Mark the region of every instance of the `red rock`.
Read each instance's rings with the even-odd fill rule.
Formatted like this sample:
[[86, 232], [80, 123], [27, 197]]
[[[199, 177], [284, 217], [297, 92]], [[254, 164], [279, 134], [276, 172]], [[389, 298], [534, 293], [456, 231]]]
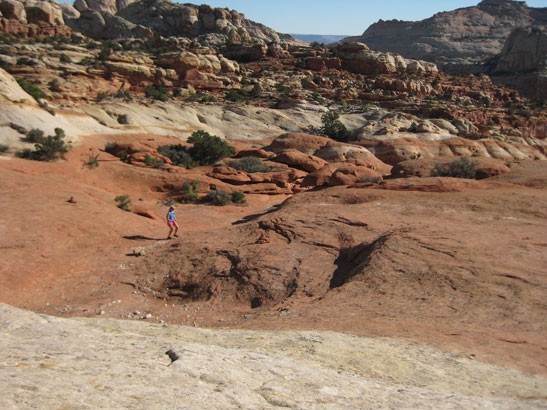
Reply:
[[305, 154], [298, 150], [294, 149], [288, 149], [279, 153], [276, 157], [271, 160], [289, 165], [291, 167], [304, 170], [309, 172], [313, 172], [318, 170], [324, 167], [327, 163], [327, 161], [317, 157], [310, 155]]

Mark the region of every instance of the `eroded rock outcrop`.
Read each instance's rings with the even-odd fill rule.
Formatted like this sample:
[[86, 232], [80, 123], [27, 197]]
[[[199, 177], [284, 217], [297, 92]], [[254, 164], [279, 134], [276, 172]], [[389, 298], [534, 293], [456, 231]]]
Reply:
[[21, 34], [27, 36], [41, 36], [62, 35], [69, 36], [72, 31], [64, 24], [63, 11], [57, 2], [53, 0], [0, 0], [0, 30], [10, 34]]
[[476, 64], [499, 53], [511, 31], [517, 27], [528, 27], [532, 25], [547, 24], [547, 8], [532, 8], [527, 6], [525, 2], [508, 0], [484, 0], [476, 6], [438, 13], [427, 19], [415, 22], [394, 20], [386, 21], [381, 20], [369, 27], [361, 36], [347, 38], [343, 41], [360, 41], [375, 49], [398, 53], [408, 58], [421, 59], [443, 64], [444, 69], [460, 70], [463, 66]]
[[342, 42], [333, 49], [334, 54], [341, 59], [342, 68], [358, 74], [374, 74], [403, 73], [421, 75], [432, 75], [438, 72], [437, 65], [424, 61], [408, 60], [397, 54], [387, 53], [370, 50], [366, 44], [358, 43]]
[[543, 27], [516, 28], [508, 38], [501, 53], [489, 63], [489, 71], [495, 81], [517, 89], [524, 95], [534, 98], [542, 99], [547, 97], [547, 28]]

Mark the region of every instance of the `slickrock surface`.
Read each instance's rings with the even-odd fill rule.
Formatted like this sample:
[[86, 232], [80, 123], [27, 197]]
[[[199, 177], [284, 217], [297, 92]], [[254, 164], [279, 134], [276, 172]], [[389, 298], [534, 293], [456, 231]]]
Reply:
[[[290, 408], [295, 409], [389, 408], [454, 409], [509, 409], [542, 408], [546, 403], [547, 381], [543, 378], [477, 362], [469, 358], [443, 353], [421, 346], [386, 338], [374, 339], [327, 332], [265, 332], [210, 330], [103, 319], [64, 319], [31, 313], [0, 304], [1, 346], [3, 356], [0, 362], [0, 406], [4, 409], [95, 409], [99, 408], [174, 409], [208, 408], [215, 409], [251, 408], [256, 409]], [[172, 349], [180, 358], [173, 362], [163, 353]]]

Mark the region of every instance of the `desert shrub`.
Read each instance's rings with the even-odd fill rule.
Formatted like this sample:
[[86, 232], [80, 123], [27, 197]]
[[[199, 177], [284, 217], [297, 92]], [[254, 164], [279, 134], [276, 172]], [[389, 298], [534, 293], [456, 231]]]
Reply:
[[232, 202], [236, 204], [242, 204], [246, 203], [246, 198], [244, 193], [239, 191], [234, 191], [231, 195], [231, 202]]
[[24, 78], [20, 78], [16, 80], [21, 87], [21, 88], [30, 95], [36, 100], [46, 98], [46, 94], [37, 86], [36, 85], [31, 83], [27, 80]]
[[339, 119], [339, 114], [333, 111], [328, 111], [321, 117], [322, 123], [321, 132], [326, 135], [335, 140], [340, 141], [346, 141], [349, 139], [350, 133], [345, 126]]
[[114, 142], [108, 142], [105, 146], [104, 151], [119, 158], [124, 162], [129, 162], [131, 151], [130, 153], [130, 148], [128, 146], [119, 144]]
[[84, 166], [91, 169], [96, 168], [99, 166], [98, 157], [99, 159], [99, 153], [94, 153], [90, 148], [90, 152], [89, 152], [87, 157], [84, 161]]
[[213, 164], [220, 159], [232, 155], [235, 151], [233, 147], [217, 136], [213, 136], [202, 130], [194, 132], [188, 139], [188, 142], [194, 145], [188, 149], [188, 152], [195, 161], [202, 165], [209, 165]]
[[122, 99], [128, 102], [129, 102], [133, 101], [133, 97], [130, 92], [126, 91], [120, 91], [122, 90], [115, 92], [114, 97], [117, 98]]
[[209, 191], [206, 195], [203, 200], [207, 203], [216, 206], [223, 206], [227, 205], [231, 203], [231, 196], [226, 191], [218, 190], [212, 190], [214, 191]]
[[33, 156], [34, 151], [28, 148], [25, 148], [25, 149], [15, 152], [15, 156], [19, 158], [26, 159], [32, 159], [32, 154]]
[[25, 142], [33, 143], [37, 143], [38, 142], [44, 138], [44, 132], [40, 129], [32, 129], [26, 133], [26, 137], [24, 139]]
[[477, 161], [473, 161], [466, 157], [460, 157], [460, 158], [450, 162], [446, 164], [435, 163], [434, 168], [431, 174], [433, 176], [474, 179], [476, 174], [478, 163]]
[[72, 63], [72, 59], [67, 55], [63, 53], [63, 54], [60, 55], [59, 60], [60, 62], [65, 63]]
[[2, 153], [6, 152], [9, 148], [9, 146], [5, 144], [0, 144], [0, 153]]
[[50, 81], [49, 80], [48, 86], [51, 92], [60, 92], [61, 90], [60, 83], [59, 85], [59, 80], [55, 78]]
[[150, 86], [145, 89], [145, 93], [146, 97], [165, 102], [169, 100], [169, 97], [166, 86], [162, 86], [152, 85], [154, 86]]
[[164, 165], [164, 161], [158, 158], [150, 156], [151, 155], [146, 155], [145, 159], [144, 161], [146, 165], [156, 168], [162, 168]]
[[127, 114], [121, 114], [117, 116], [117, 120], [119, 124], [128, 124], [128, 118]]
[[186, 182], [184, 183], [182, 188], [183, 192], [183, 201], [186, 202], [195, 202], [198, 200], [199, 196], [199, 181], [195, 180], [191, 182], [192, 183]]
[[230, 166], [238, 170], [242, 170], [248, 173], [265, 172], [269, 172], [271, 169], [271, 167], [263, 163], [261, 159], [256, 157], [245, 157], [238, 160], [233, 160], [229, 162]]
[[80, 60], [79, 64], [86, 65], [93, 65], [94, 63], [94, 62], [91, 58], [87, 57], [85, 57], [81, 60]]
[[41, 138], [35, 145], [34, 159], [42, 161], [49, 161], [53, 160], [57, 158], [68, 151], [68, 145], [64, 142], [65, 134], [64, 130], [60, 128], [55, 128], [55, 135], [51, 135], [46, 137]]
[[17, 59], [17, 65], [33, 67], [37, 65], [37, 60], [34, 60], [36, 59], [29, 57], [25, 56]]
[[248, 102], [249, 98], [249, 92], [243, 89], [237, 88], [229, 88], [225, 93], [225, 99], [235, 102]]
[[129, 212], [132, 210], [131, 209], [130, 205], [132, 201], [128, 195], [119, 195], [114, 198], [114, 200], [117, 204], [117, 207], [125, 211]]
[[216, 98], [212, 95], [200, 92], [197, 92], [189, 97], [189, 101], [193, 101], [201, 103], [205, 103], [212, 102], [216, 101]]
[[172, 161], [173, 165], [184, 167], [189, 169], [196, 166], [196, 162], [192, 158], [185, 147], [180, 144], [175, 144], [173, 145], [169, 145], [161, 146], [157, 148], [158, 153], [168, 158]]
[[378, 184], [384, 179], [380, 176], [363, 176], [357, 181], [361, 183], [367, 183]]
[[101, 91], [97, 94], [97, 99], [98, 101], [102, 101], [109, 97], [109, 94], [105, 92]]

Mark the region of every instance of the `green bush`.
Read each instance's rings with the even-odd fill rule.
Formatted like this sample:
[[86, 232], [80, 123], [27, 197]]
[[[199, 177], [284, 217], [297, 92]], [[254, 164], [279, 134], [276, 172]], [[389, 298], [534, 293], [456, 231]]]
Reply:
[[248, 102], [250, 93], [247, 91], [243, 89], [237, 88], [231, 88], [225, 91], [225, 99], [230, 101], [237, 102]]
[[188, 152], [195, 161], [202, 165], [209, 165], [213, 164], [220, 159], [232, 155], [235, 151], [233, 147], [217, 136], [213, 136], [202, 130], [194, 132], [188, 139], [188, 142], [194, 145], [188, 149]]
[[40, 129], [32, 129], [26, 133], [26, 136], [24, 140], [26, 142], [32, 143], [36, 143], [40, 141], [44, 138], [44, 132]]
[[121, 114], [117, 116], [117, 120], [119, 124], [128, 124], [128, 118], [127, 114]]
[[49, 80], [48, 86], [51, 92], [60, 92], [61, 90], [60, 83], [59, 85], [59, 80], [55, 78], [50, 81]]
[[35, 145], [34, 159], [42, 161], [49, 161], [53, 160], [57, 158], [68, 151], [68, 145], [64, 142], [65, 132], [60, 128], [55, 128], [55, 135], [51, 136], [52, 135], [39, 139]]
[[158, 153], [170, 159], [173, 165], [184, 167], [190, 169], [196, 166], [196, 162], [192, 158], [185, 147], [180, 144], [176, 144], [170, 145], [161, 146], [157, 148]]
[[212, 191], [209, 191], [204, 198], [204, 202], [208, 203], [215, 206], [223, 206], [227, 205], [231, 203], [231, 196], [227, 192], [220, 190], [216, 190]]
[[130, 147], [126, 145], [119, 144], [115, 142], [108, 142], [105, 146], [104, 151], [119, 158], [124, 162], [130, 162], [130, 154], [132, 153]]
[[246, 203], [246, 197], [244, 193], [239, 191], [234, 191], [231, 196], [231, 202], [232, 202], [236, 204], [242, 204]]
[[60, 62], [65, 63], [71, 63], [73, 62], [71, 58], [67, 55], [63, 53], [64, 54], [61, 54], [59, 58]]
[[265, 172], [269, 172], [271, 169], [271, 167], [263, 163], [262, 160], [256, 157], [245, 157], [238, 160], [233, 160], [229, 162], [230, 166], [238, 170], [242, 170], [248, 173]]
[[460, 157], [460, 158], [450, 162], [446, 164], [435, 163], [431, 176], [461, 178], [474, 179], [476, 174], [478, 163], [477, 161], [473, 161], [466, 157]]
[[189, 183], [190, 182], [185, 182], [182, 187], [183, 191], [183, 200], [186, 202], [195, 202], [198, 200], [199, 196], [199, 181], [195, 180], [193, 182]]
[[145, 160], [146, 161], [144, 161], [146, 165], [156, 168], [162, 168], [164, 165], [164, 161], [158, 158], [150, 156], [151, 155], [146, 155]]
[[114, 200], [117, 204], [117, 207], [125, 211], [129, 212], [132, 210], [131, 209], [130, 205], [132, 201], [128, 195], [120, 195], [116, 197], [115, 196]]
[[0, 153], [2, 153], [6, 152], [9, 148], [9, 146], [5, 144], [0, 144]]
[[169, 97], [166, 86], [162, 86], [152, 85], [154, 86], [150, 86], [145, 89], [145, 93], [146, 97], [165, 102], [169, 100]]
[[322, 127], [319, 129], [322, 133], [337, 141], [346, 141], [350, 138], [350, 133], [345, 126], [339, 119], [339, 114], [333, 111], [329, 111], [323, 115], [321, 119], [322, 121]]
[[42, 99], [47, 97], [45, 93], [37, 86], [36, 85], [31, 83], [27, 80], [24, 78], [19, 78], [21, 79], [17, 79], [18, 84], [20, 85], [22, 89], [30, 95], [36, 100]]

